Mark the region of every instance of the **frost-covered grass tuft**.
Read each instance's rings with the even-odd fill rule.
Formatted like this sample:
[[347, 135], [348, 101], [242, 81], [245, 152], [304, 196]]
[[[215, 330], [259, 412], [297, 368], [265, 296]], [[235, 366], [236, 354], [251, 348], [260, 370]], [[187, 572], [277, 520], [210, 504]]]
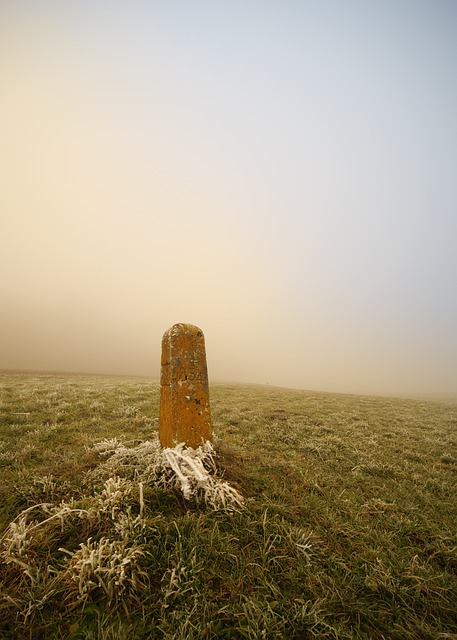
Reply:
[[123, 481], [115, 474], [121, 474], [145, 485], [179, 490], [186, 500], [195, 500], [199, 504], [203, 503], [212, 509], [232, 511], [243, 508], [244, 500], [242, 495], [228, 483], [217, 477], [217, 470], [215, 450], [209, 441], [194, 450], [182, 443], [173, 448], [162, 449], [157, 439], [153, 441], [145, 441], [134, 447], [128, 447], [121, 442], [112, 440], [94, 444], [93, 449], [108, 459], [97, 468], [97, 474], [109, 473], [114, 475], [106, 481], [104, 489], [100, 498], [102, 503], [109, 505], [113, 502], [113, 507], [130, 489], [127, 479]]
[[174, 485], [179, 487], [187, 501], [194, 497], [203, 499], [205, 503], [214, 509], [235, 510], [243, 507], [243, 496], [227, 482], [222, 481], [214, 475], [216, 468], [214, 449], [209, 441], [195, 450], [182, 444], [172, 448], [165, 448], [162, 453], [162, 464], [175, 473]]
[[95, 542], [90, 538], [84, 543], [80, 543], [78, 551], [70, 552], [64, 549], [59, 549], [69, 555], [69, 561], [65, 573], [65, 577], [74, 583], [77, 589], [78, 600], [85, 601], [97, 591], [102, 592], [106, 597], [109, 606], [127, 594], [131, 595], [140, 591], [144, 588], [147, 582], [147, 573], [139, 564], [139, 557], [145, 554], [143, 549], [134, 543], [129, 545], [125, 540], [110, 540], [104, 537]]

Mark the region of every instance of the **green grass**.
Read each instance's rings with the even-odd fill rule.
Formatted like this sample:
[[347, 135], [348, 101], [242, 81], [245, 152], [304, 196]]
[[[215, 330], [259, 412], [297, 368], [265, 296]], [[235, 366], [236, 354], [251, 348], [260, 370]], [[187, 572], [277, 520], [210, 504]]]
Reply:
[[118, 438], [131, 448], [155, 437], [158, 427], [159, 383], [150, 379], [109, 377], [2, 374], [0, 404], [0, 554], [0, 638], [144, 639], [279, 638], [457, 640], [457, 405], [443, 403], [289, 390], [265, 386], [216, 384], [211, 386], [211, 404], [216, 438], [218, 474], [246, 497], [243, 510], [215, 510], [196, 500], [186, 501], [178, 490], [143, 479], [130, 467], [113, 468], [93, 445], [105, 439]]

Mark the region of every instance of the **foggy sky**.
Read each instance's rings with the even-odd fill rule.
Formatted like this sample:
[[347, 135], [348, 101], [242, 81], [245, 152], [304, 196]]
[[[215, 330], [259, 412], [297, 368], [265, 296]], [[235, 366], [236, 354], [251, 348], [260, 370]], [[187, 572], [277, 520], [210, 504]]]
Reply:
[[5, 0], [0, 3], [0, 231], [0, 368], [9, 368], [159, 375], [161, 334], [176, 321], [198, 324], [205, 333], [210, 379], [256, 382], [318, 390], [383, 394], [457, 394], [457, 4], [451, 0], [364, 0], [185, 2], [109, 1]]

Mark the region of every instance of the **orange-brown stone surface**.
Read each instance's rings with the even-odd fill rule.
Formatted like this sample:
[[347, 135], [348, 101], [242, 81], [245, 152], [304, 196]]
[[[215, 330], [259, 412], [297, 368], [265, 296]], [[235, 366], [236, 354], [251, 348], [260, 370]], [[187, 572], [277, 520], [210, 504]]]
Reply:
[[178, 323], [165, 332], [162, 341], [161, 375], [160, 416], [159, 436], [162, 447], [173, 447], [183, 442], [189, 447], [196, 448], [205, 441], [212, 441], [212, 426], [209, 399], [209, 388], [204, 337], [202, 331], [194, 325]]

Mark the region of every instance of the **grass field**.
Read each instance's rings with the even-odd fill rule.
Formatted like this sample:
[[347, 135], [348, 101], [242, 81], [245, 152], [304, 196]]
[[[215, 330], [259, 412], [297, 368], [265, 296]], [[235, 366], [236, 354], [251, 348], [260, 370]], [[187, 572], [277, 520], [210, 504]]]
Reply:
[[389, 639], [457, 640], [457, 406], [453, 404], [288, 390], [266, 386], [217, 384], [211, 386], [211, 404], [216, 438], [217, 475], [244, 495], [244, 505], [218, 509], [197, 497], [187, 500], [168, 478], [158, 480], [150, 465], [157, 448], [159, 386], [157, 381], [137, 378], [19, 374], [4, 373], [0, 379], [0, 536], [0, 638], [169, 639]]

